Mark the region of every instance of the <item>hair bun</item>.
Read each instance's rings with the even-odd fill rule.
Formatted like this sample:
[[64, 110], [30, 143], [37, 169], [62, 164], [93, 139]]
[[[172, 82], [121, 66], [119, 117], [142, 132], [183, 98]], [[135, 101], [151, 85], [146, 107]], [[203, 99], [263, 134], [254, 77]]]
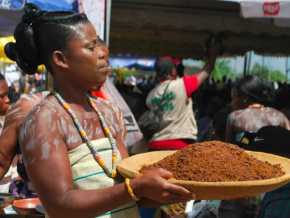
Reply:
[[7, 43], [4, 47], [4, 51], [7, 57], [12, 60], [15, 61], [16, 59], [16, 44], [14, 42], [11, 42]]
[[22, 22], [30, 25], [31, 24], [39, 17], [44, 13], [47, 11], [42, 11], [38, 6], [32, 3], [29, 3], [25, 5], [24, 10], [25, 13], [22, 18]]

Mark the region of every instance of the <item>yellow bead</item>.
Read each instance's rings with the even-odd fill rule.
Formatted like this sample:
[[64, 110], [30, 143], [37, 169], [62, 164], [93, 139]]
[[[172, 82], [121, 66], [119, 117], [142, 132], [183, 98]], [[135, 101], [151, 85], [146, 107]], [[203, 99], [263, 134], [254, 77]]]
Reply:
[[81, 130], [80, 133], [82, 137], [86, 135], [85, 131], [83, 130]]
[[107, 127], [105, 127], [104, 130], [106, 134], [110, 132], [109, 128]]
[[112, 158], [113, 162], [117, 162], [117, 156], [113, 156]]
[[102, 160], [100, 160], [99, 163], [101, 167], [104, 167], [105, 166], [105, 162]]
[[65, 104], [64, 102], [63, 107], [67, 110], [70, 108], [68, 104], [66, 103]]
[[90, 106], [91, 105], [93, 105], [94, 104], [92, 99], [89, 99]]
[[115, 178], [117, 175], [117, 171], [115, 170], [110, 171], [112, 172], [112, 176], [110, 177]]

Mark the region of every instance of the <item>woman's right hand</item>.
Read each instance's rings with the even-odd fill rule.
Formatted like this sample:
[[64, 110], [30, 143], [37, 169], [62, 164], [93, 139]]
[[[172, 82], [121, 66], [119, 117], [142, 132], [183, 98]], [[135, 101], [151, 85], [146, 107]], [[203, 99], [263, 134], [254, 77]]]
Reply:
[[141, 176], [131, 180], [130, 185], [134, 193], [138, 198], [143, 197], [159, 202], [163, 204], [168, 204], [180, 202], [184, 202], [189, 201], [195, 198], [195, 194], [181, 186], [169, 182], [166, 180], [174, 178], [172, 173], [168, 171], [161, 168], [148, 171]]

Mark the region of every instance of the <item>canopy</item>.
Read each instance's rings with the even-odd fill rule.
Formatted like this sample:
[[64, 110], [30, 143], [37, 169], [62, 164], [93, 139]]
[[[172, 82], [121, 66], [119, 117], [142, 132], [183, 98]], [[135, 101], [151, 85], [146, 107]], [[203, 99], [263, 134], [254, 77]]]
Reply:
[[224, 42], [224, 55], [232, 56], [239, 55], [243, 55], [248, 51], [253, 50], [256, 54], [280, 56], [289, 56], [290, 52], [290, 27], [278, 27], [270, 18], [265, 19], [261, 18], [243, 18], [240, 14], [240, 3], [231, 1], [199, 0], [184, 1], [168, 0], [112, 0], [110, 34], [110, 54], [116, 54], [121, 53], [142, 56], [159, 56], [170, 55], [174, 57], [201, 59], [204, 54], [204, 42], [210, 34], [218, 35], [221, 32], [225, 34], [227, 38]]
[[[204, 42], [208, 36], [223, 33], [227, 38], [224, 42], [224, 56], [230, 56], [243, 55], [247, 52], [252, 50], [257, 54], [279, 56], [289, 56], [290, 52], [290, 26], [283, 27], [274, 22], [273, 18], [243, 18], [241, 15], [240, 3], [233, 1], [201, 0], [180, 1], [172, 0], [112, 0], [111, 11], [107, 16], [111, 17], [110, 24], [110, 35], [109, 39], [110, 53], [114, 55], [121, 54], [125, 55], [153, 57], [170, 55], [174, 57], [200, 59], [204, 56]], [[20, 21], [23, 12], [0, 9], [0, 36], [12, 36], [16, 23]], [[41, 2], [47, 5], [50, 3], [68, 3], [64, 0], [29, 0], [29, 2]]]

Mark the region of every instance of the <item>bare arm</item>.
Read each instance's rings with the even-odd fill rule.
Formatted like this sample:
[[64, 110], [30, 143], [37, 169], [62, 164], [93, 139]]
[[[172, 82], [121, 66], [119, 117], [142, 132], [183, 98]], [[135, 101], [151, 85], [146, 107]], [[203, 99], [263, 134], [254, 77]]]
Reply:
[[[18, 145], [19, 144], [18, 139], [19, 125], [17, 121], [14, 122], [10, 120], [10, 121], [5, 122], [0, 138], [0, 180], [2, 179], [9, 169], [10, 166], [16, 153]], [[6, 120], [10, 117], [8, 116], [7, 115]]]
[[219, 40], [215, 40], [213, 39], [211, 43], [210, 54], [210, 56], [208, 60], [202, 70], [196, 74], [198, 79], [198, 82], [199, 86], [209, 77], [214, 67], [217, 56], [219, 54], [221, 43]]
[[234, 126], [233, 122], [234, 118], [234, 114], [232, 113], [230, 113], [227, 119], [226, 126], [226, 130], [225, 141], [230, 143], [234, 143], [235, 141], [235, 137]]
[[19, 99], [11, 108], [6, 116], [4, 126], [0, 138], [0, 179], [2, 179], [5, 174], [8, 170], [19, 147], [19, 134], [22, 123], [25, 118], [31, 109], [43, 99], [45, 95], [42, 93], [38, 93], [38, 94], [27, 96]]
[[289, 130], [290, 130], [290, 121], [287, 119], [285, 119], [285, 122], [283, 127]]

